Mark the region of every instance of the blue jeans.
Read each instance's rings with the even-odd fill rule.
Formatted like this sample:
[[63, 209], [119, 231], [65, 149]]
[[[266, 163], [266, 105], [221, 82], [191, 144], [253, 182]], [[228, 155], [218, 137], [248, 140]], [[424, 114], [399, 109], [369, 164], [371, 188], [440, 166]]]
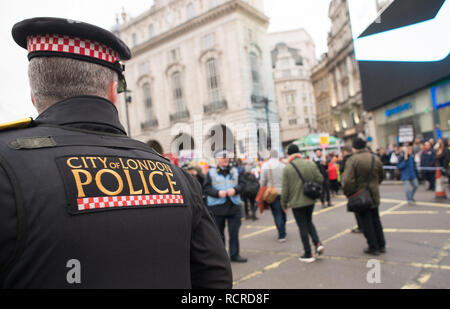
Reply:
[[[415, 193], [417, 190], [419, 186], [418, 179], [416, 178], [408, 180], [406, 180], [402, 181], [404, 182], [406, 197], [408, 202], [413, 202]], [[412, 189], [411, 191], [411, 187], [412, 185]]]
[[283, 210], [281, 204], [281, 198], [282, 197], [278, 196], [274, 203], [270, 204], [270, 206], [278, 232], [279, 238], [280, 239], [286, 238], [286, 214]]

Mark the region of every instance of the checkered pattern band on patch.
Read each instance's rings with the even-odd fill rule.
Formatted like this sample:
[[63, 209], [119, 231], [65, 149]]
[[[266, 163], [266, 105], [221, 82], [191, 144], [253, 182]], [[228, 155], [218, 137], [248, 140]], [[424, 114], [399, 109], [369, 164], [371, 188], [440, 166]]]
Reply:
[[77, 200], [78, 206], [78, 210], [81, 211], [110, 208], [131, 207], [143, 206], [160, 205], [181, 204], [185, 203], [182, 195], [141, 195], [139, 196], [125, 196], [105, 197], [83, 198]]
[[27, 39], [27, 48], [29, 53], [42, 51], [53, 52], [58, 52], [71, 54], [85, 56], [108, 62], [113, 64], [121, 59], [118, 52], [100, 43], [94, 41], [81, 39], [80, 38], [63, 35], [53, 34], [47, 34], [45, 35], [39, 35], [29, 36]]

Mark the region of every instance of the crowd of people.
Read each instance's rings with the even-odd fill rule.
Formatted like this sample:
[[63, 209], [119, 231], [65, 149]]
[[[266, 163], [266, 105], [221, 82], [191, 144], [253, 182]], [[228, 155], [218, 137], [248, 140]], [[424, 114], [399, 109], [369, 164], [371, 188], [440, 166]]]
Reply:
[[[369, 212], [354, 212], [357, 225], [351, 232], [364, 234], [369, 245], [364, 253], [376, 255], [385, 252], [385, 243], [381, 223], [377, 209], [380, 202], [379, 183], [385, 179], [404, 181], [406, 200], [411, 205], [415, 204], [414, 196], [421, 180], [425, 180], [429, 183], [428, 190], [435, 190], [436, 167], [442, 168], [443, 174], [448, 174], [450, 155], [449, 143], [444, 139], [423, 141], [418, 138], [412, 143], [401, 145], [390, 145], [386, 148], [378, 148], [374, 153], [364, 140], [359, 138], [354, 141], [352, 146], [344, 146], [339, 153], [318, 148], [310, 155], [301, 152], [296, 145], [289, 146], [285, 157], [276, 150], [272, 150], [267, 161], [247, 162], [241, 159], [233, 160], [234, 154], [228, 151], [218, 151], [216, 157], [217, 166], [208, 170], [189, 165], [183, 167], [203, 185], [204, 201], [215, 220], [224, 241], [225, 221], [229, 224], [229, 243], [231, 260], [237, 262], [247, 262], [239, 253], [239, 230], [242, 216], [247, 220], [258, 220], [257, 213], [259, 209], [270, 209], [277, 229], [279, 242], [286, 242], [286, 219], [287, 209], [291, 208], [299, 230], [305, 253], [299, 259], [309, 263], [315, 260], [315, 256], [323, 253], [324, 248], [312, 221], [312, 215], [316, 201], [320, 200], [322, 208], [333, 207], [332, 198], [341, 192], [348, 197], [360, 191], [369, 173], [369, 184], [374, 206]], [[300, 188], [306, 181], [312, 181], [320, 185], [321, 190], [316, 198], [307, 197]], [[272, 200], [265, 204], [262, 190], [271, 188]], [[370, 166], [370, 156], [374, 157], [374, 168]], [[316, 250], [311, 249], [309, 237]]]
[[[382, 147], [377, 149], [376, 153], [380, 158], [387, 171], [386, 179], [391, 179], [402, 180], [402, 169], [398, 168], [401, 159], [407, 151], [408, 152], [415, 164], [417, 171], [417, 177], [419, 181], [425, 180], [429, 183], [428, 190], [433, 192], [435, 189], [435, 171], [436, 167], [442, 168], [443, 173], [448, 175], [450, 181], [450, 172], [449, 168], [450, 158], [450, 145], [447, 139], [439, 138], [436, 143], [433, 138], [426, 140], [420, 138], [416, 138], [413, 143], [405, 143], [403, 146], [390, 144], [386, 148]], [[405, 149], [410, 146], [409, 150]]]
[[[231, 262], [246, 263], [247, 259], [241, 256], [239, 240], [243, 202], [247, 220], [257, 220], [257, 209], [271, 209], [277, 229], [279, 242], [286, 242], [286, 215], [291, 208], [299, 230], [304, 252], [299, 260], [312, 263], [325, 250], [313, 221], [313, 213], [316, 201], [321, 200], [324, 208], [332, 206], [331, 198], [341, 187], [357, 219], [359, 228], [367, 240], [366, 254], [377, 255], [386, 252], [386, 243], [379, 214], [380, 197], [379, 184], [384, 180], [383, 154], [377, 157], [360, 137], [354, 140], [351, 148], [345, 148], [338, 154], [317, 149], [311, 158], [304, 155], [296, 145], [289, 145], [284, 159], [274, 150], [265, 163], [233, 162], [234, 154], [226, 149], [217, 149], [214, 166], [201, 169], [187, 165], [180, 169], [144, 143], [129, 138], [119, 120], [117, 109], [118, 92], [125, 92], [126, 85], [120, 60], [129, 60], [132, 52], [116, 35], [93, 25], [60, 18], [33, 18], [17, 23], [12, 30], [13, 39], [23, 48], [30, 48], [33, 43], [59, 39], [61, 45], [57, 52], [53, 44], [39, 44], [39, 50], [28, 50], [29, 70], [32, 102], [39, 115], [35, 120], [30, 118], [0, 126], [0, 272], [0, 286], [4, 288], [113, 288], [230, 289], [233, 283]], [[414, 200], [414, 188], [417, 184], [416, 159], [419, 152], [421, 172], [430, 183], [430, 190], [435, 186], [431, 174], [438, 164], [448, 167], [448, 143], [443, 140], [428, 140], [403, 147], [393, 147], [388, 163], [399, 169], [401, 179], [414, 187], [407, 192], [409, 202]], [[99, 58], [97, 53], [78, 54], [61, 35], [75, 38], [84, 45], [104, 46], [114, 63]], [[229, 252], [224, 248], [226, 224], [229, 232]]]

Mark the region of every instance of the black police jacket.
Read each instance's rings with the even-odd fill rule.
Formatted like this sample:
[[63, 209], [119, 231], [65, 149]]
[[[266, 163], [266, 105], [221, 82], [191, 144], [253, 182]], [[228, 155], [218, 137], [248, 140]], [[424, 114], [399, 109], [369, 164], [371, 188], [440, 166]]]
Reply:
[[98, 97], [84, 96], [67, 99], [52, 106], [39, 116], [29, 128], [0, 131], [0, 283], [3, 288], [201, 288], [232, 288], [232, 278], [230, 262], [217, 229], [202, 201], [201, 187], [191, 176], [171, 164], [145, 144], [128, 138], [119, 122], [117, 110], [111, 102]]

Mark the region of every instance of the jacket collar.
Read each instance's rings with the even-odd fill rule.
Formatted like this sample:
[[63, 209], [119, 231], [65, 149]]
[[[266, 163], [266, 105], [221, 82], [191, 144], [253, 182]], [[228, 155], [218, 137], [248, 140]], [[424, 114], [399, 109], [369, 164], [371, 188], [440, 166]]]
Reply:
[[103, 98], [94, 96], [80, 96], [69, 98], [54, 104], [38, 116], [35, 121], [36, 124], [50, 124], [83, 128], [87, 128], [93, 131], [108, 131], [113, 133], [126, 135], [126, 132], [119, 120], [118, 112], [113, 103]]
[[365, 148], [363, 149], [356, 150], [355, 154], [356, 153], [365, 153], [370, 151], [366, 148]]
[[231, 168], [232, 167], [228, 166], [224, 168], [218, 167], [216, 169], [217, 173], [221, 175], [226, 176], [231, 173]]
[[293, 154], [288, 160], [288, 161], [290, 164], [293, 160], [298, 159], [302, 159], [302, 158], [301, 154]]

